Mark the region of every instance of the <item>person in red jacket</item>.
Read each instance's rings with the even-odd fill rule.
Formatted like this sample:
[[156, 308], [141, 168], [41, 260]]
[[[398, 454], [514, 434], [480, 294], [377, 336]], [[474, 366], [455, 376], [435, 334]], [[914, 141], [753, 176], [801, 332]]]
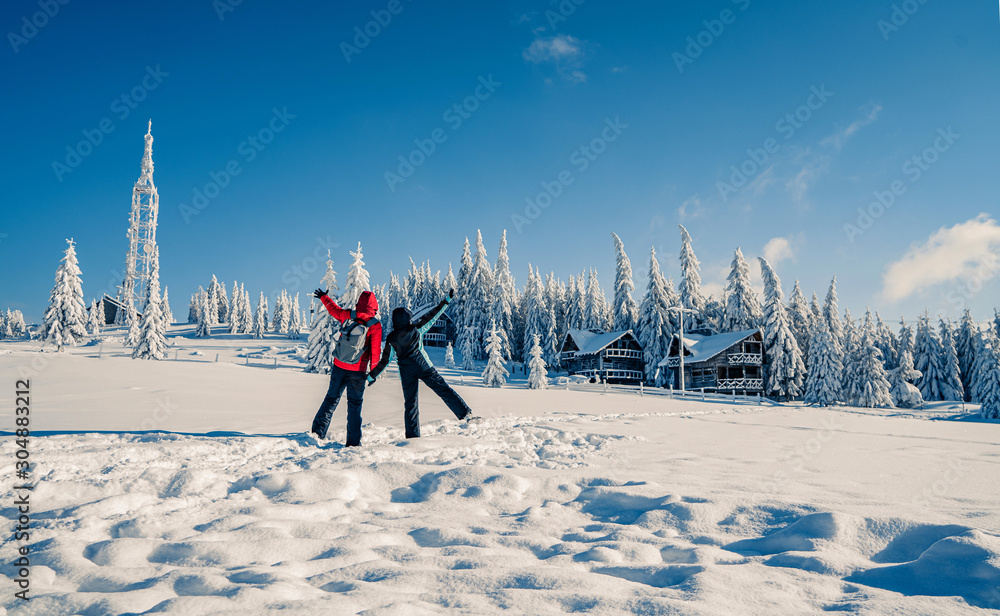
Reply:
[[382, 327], [376, 316], [378, 309], [376, 297], [369, 291], [362, 292], [353, 311], [342, 308], [322, 290], [317, 289], [314, 294], [323, 304], [332, 317], [341, 323], [341, 335], [333, 352], [334, 358], [331, 369], [329, 389], [313, 421], [311, 431], [319, 439], [325, 439], [333, 413], [345, 389], [347, 390], [348, 409], [346, 446], [359, 446], [361, 439], [361, 412], [367, 372], [370, 366], [378, 365], [380, 358], [382, 335]]

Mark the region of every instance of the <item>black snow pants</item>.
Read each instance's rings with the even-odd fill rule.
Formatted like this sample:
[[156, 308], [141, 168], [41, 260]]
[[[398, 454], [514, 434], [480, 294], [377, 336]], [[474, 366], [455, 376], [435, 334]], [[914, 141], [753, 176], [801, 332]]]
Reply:
[[463, 419], [471, 413], [471, 409], [453, 388], [448, 385], [435, 369], [431, 369], [410, 373], [405, 373], [401, 371], [400, 375], [404, 397], [404, 414], [405, 434], [406, 438], [420, 437], [420, 430], [418, 400], [418, 386], [421, 381], [440, 397], [458, 419]]

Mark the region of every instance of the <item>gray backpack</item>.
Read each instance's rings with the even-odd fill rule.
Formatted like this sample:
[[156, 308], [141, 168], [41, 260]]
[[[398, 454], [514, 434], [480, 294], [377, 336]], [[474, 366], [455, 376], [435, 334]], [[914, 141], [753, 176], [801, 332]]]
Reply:
[[360, 361], [367, 347], [367, 335], [370, 328], [379, 321], [376, 317], [366, 321], [357, 320], [356, 311], [352, 310], [350, 319], [344, 321], [340, 330], [340, 335], [336, 343], [333, 354], [336, 359], [345, 364], [355, 364]]

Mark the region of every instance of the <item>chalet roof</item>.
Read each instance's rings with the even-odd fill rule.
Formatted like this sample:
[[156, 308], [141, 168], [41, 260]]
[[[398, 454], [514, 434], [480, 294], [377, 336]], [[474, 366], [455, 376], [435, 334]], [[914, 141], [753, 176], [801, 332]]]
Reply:
[[[759, 328], [734, 332], [730, 332], [708, 336], [688, 333], [684, 337], [684, 344], [686, 353], [684, 359], [685, 364], [703, 362], [711, 359], [727, 349], [759, 332]], [[667, 366], [671, 357], [669, 353], [668, 356], [659, 362], [658, 366]], [[671, 354], [674, 350], [674, 340], [678, 338], [676, 334], [671, 338]]]
[[631, 330], [615, 332], [605, 332], [602, 330], [584, 330], [572, 329], [567, 332], [567, 337], [572, 339], [578, 348], [577, 354], [597, 354], [611, 344], [624, 336], [628, 334], [632, 334]]

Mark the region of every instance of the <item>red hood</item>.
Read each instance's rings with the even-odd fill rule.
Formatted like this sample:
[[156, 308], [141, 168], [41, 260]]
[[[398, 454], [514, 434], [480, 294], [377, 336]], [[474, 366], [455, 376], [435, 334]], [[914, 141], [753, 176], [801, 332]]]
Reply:
[[363, 316], [367, 318], [374, 317], [378, 311], [378, 304], [375, 295], [369, 291], [363, 291], [358, 300], [355, 309], [359, 317]]

